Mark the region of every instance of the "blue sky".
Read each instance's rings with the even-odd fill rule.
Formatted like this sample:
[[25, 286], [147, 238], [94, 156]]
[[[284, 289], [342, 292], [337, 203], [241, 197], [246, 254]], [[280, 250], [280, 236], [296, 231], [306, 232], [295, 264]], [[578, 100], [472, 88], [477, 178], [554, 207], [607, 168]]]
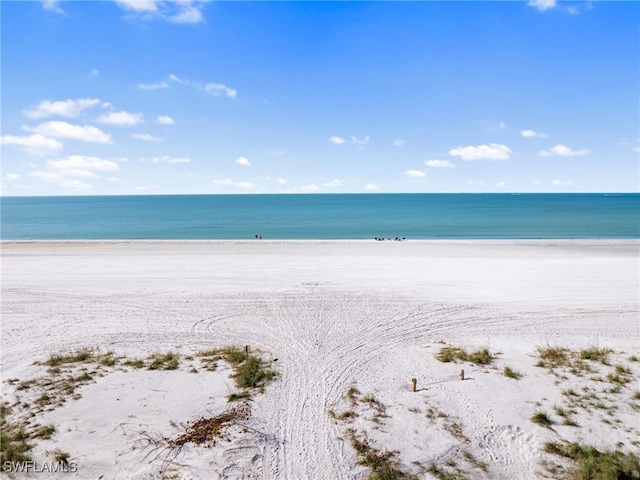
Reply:
[[120, 0], [116, 1], [14, 1], [1, 3], [2, 195], [271, 193], [480, 192], [638, 192], [640, 183], [640, 2], [558, 2], [551, 0], [484, 2], [249, 2]]

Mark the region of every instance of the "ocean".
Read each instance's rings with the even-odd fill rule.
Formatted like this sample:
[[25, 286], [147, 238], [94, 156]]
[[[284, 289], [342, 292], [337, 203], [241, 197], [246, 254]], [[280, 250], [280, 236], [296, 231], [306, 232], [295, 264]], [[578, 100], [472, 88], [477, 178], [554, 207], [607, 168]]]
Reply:
[[0, 202], [1, 213], [0, 236], [2, 240], [206, 239], [255, 239], [257, 234], [264, 239], [371, 239], [375, 238], [440, 239], [640, 239], [640, 194], [299, 194], [270, 194], [266, 195], [184, 195], [1, 197]]

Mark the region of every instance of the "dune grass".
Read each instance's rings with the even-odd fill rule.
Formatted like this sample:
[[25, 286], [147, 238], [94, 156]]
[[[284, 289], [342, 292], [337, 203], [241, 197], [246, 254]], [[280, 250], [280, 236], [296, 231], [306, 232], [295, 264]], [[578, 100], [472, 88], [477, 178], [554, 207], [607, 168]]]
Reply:
[[446, 363], [458, 361], [463, 361], [473, 363], [479, 365], [489, 365], [496, 357], [486, 348], [482, 348], [469, 353], [459, 347], [446, 346], [441, 348], [439, 352], [436, 355], [436, 359], [442, 362]]
[[622, 480], [640, 478], [640, 460], [637, 455], [616, 450], [612, 451], [600, 451], [594, 447], [575, 443], [546, 442], [544, 446], [545, 452], [572, 460], [574, 463], [567, 473], [566, 480]]
[[507, 366], [505, 366], [503, 371], [503, 375], [506, 377], [511, 378], [517, 380], [519, 380], [523, 375], [522, 373], [511, 368]]

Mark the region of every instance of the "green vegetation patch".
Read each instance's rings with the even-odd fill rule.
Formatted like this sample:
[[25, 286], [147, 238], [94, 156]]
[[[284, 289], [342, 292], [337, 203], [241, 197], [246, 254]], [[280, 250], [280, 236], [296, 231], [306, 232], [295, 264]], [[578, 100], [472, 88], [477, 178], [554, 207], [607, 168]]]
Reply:
[[623, 452], [619, 450], [602, 452], [591, 446], [587, 446], [576, 443], [566, 443], [546, 442], [543, 449], [548, 453], [573, 460], [574, 464], [568, 472], [566, 478], [570, 480], [632, 480], [640, 477], [640, 460], [637, 455]]
[[441, 348], [439, 352], [436, 355], [436, 359], [445, 363], [459, 361], [463, 361], [473, 363], [479, 365], [489, 365], [496, 357], [486, 348], [479, 349], [470, 353], [466, 352], [464, 349], [457, 347], [447, 346]]
[[25, 425], [21, 423], [12, 422], [9, 418], [11, 411], [10, 407], [4, 402], [0, 406], [0, 460], [3, 465], [7, 462], [23, 462], [31, 460], [29, 452], [32, 447], [28, 442], [29, 438]]
[[507, 366], [505, 366], [503, 371], [503, 375], [506, 377], [518, 380], [524, 375], [522, 373], [511, 368]]
[[362, 439], [358, 438], [354, 430], [349, 429], [349, 438], [352, 446], [359, 456], [357, 464], [367, 467], [370, 471], [366, 480], [417, 480], [417, 477], [402, 470], [399, 463], [395, 458], [398, 452], [392, 451], [381, 451], [373, 447], [366, 437]]

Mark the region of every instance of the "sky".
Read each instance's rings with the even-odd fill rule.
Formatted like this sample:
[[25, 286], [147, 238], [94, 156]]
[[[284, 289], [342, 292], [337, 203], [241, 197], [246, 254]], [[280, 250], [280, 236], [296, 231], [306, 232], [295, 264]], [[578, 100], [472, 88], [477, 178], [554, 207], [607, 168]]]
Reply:
[[278, 2], [169, 0], [17, 1], [0, 3], [1, 39], [1, 188], [3, 196], [168, 194], [470, 192], [640, 192], [640, 1], [563, 2], [554, 0], [486, 1], [366, 1]]

